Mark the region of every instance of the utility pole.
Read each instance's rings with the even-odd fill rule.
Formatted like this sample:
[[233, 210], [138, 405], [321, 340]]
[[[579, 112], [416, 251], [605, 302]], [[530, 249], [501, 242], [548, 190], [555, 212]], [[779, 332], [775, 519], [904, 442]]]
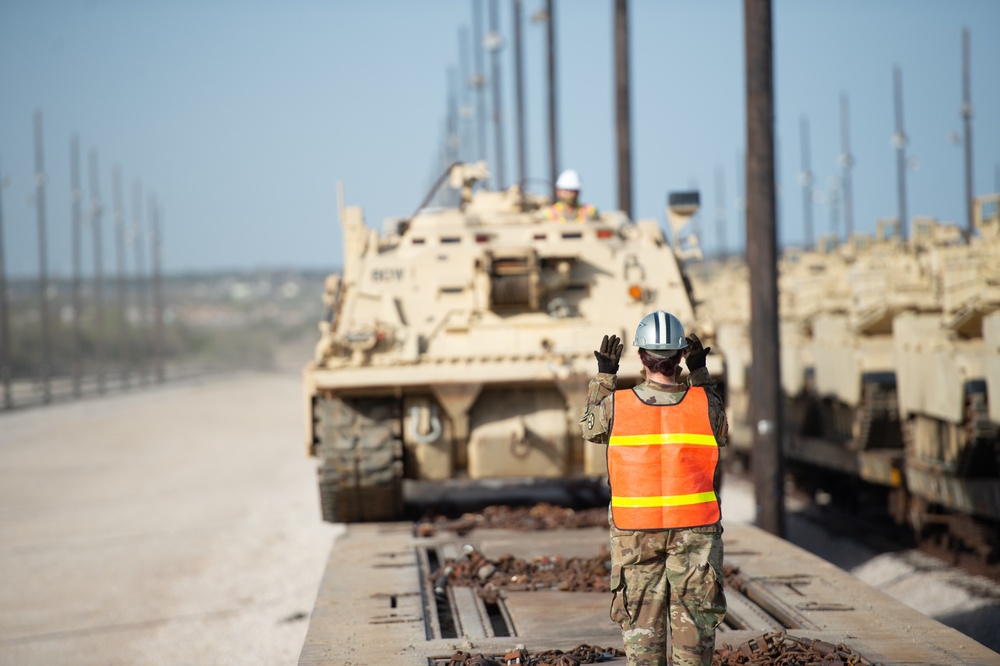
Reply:
[[91, 221], [93, 236], [94, 267], [95, 329], [95, 350], [98, 393], [103, 395], [106, 391], [104, 357], [105, 351], [103, 277], [102, 235], [101, 220], [103, 210], [100, 198], [98, 181], [99, 177], [98, 164], [98, 158], [96, 150], [91, 150], [89, 156], [91, 215]]
[[164, 361], [164, 334], [163, 327], [164, 319], [162, 285], [162, 245], [161, 210], [155, 198], [150, 198], [152, 258], [153, 284], [154, 314], [154, 353], [156, 381], [163, 384], [165, 380]]
[[972, 146], [972, 130], [971, 123], [972, 115], [970, 65], [970, 38], [968, 28], [963, 28], [962, 35], [963, 57], [963, 69], [962, 73], [963, 87], [963, 101], [961, 109], [961, 114], [963, 119], [964, 139], [965, 185], [965, 196], [967, 229], [966, 234], [967, 238], [971, 238], [975, 231], [973, 213], [973, 169]]
[[82, 336], [81, 319], [81, 280], [80, 276], [81, 268], [81, 215], [82, 195], [80, 185], [79, 142], [78, 136], [74, 135], [71, 140], [71, 203], [72, 213], [71, 218], [72, 258], [72, 325], [73, 333], [72, 356], [72, 372], [73, 394], [76, 398], [81, 397], [81, 340]]
[[894, 66], [894, 73], [895, 132], [893, 136], [893, 144], [897, 153], [897, 181], [899, 228], [900, 240], [905, 241], [907, 237], [907, 229], [908, 225], [906, 199], [906, 159], [905, 150], [907, 139], [903, 126], [902, 76], [899, 66]]
[[557, 88], [555, 54], [555, 25], [554, 0], [546, 0], [546, 27], [548, 106], [549, 150], [550, 178], [552, 201], [556, 201], [555, 185], [559, 168], [558, 149], [557, 102]]
[[853, 234], [854, 223], [853, 216], [852, 185], [851, 174], [854, 162], [850, 149], [849, 120], [849, 101], [847, 95], [841, 92], [840, 101], [841, 139], [841, 150], [840, 161], [842, 173], [841, 182], [845, 226], [844, 239], [850, 239]]
[[51, 346], [48, 297], [47, 252], [46, 231], [45, 186], [46, 177], [44, 170], [42, 123], [42, 114], [40, 110], [35, 110], [34, 120], [35, 196], [39, 249], [39, 271], [41, 339], [41, 373], [42, 399], [45, 404], [51, 402]]
[[758, 526], [780, 537], [785, 535], [783, 435], [784, 431], [780, 373], [777, 283], [777, 233], [775, 201], [775, 178], [772, 16], [770, 0], [744, 0], [747, 125], [747, 218], [746, 229], [752, 318], [751, 335], [753, 364], [751, 418], [753, 433], [754, 470]]
[[139, 381], [141, 385], [147, 384], [145, 355], [148, 350], [145, 337], [148, 332], [147, 320], [148, 306], [146, 297], [144, 248], [143, 247], [144, 234], [142, 214], [142, 191], [141, 184], [137, 179], [133, 184], [132, 200], [133, 204], [133, 217], [132, 226], [135, 261], [135, 288], [137, 296], [139, 340], [137, 361]]
[[472, 80], [476, 91], [476, 116], [478, 159], [488, 161], [487, 154], [486, 129], [486, 116], [484, 94], [485, 78], [482, 54], [483, 45], [482, 8], [481, 3], [485, 0], [473, 0], [473, 24], [474, 36], [473, 48], [475, 73]]
[[616, 136], [617, 140], [618, 178], [618, 199], [619, 207], [629, 218], [633, 220], [632, 197], [631, 151], [630, 110], [628, 11], [627, 0], [614, 0], [615, 19], [614, 23], [615, 59]]
[[807, 116], [802, 115], [800, 119], [800, 133], [801, 163], [800, 182], [802, 186], [803, 204], [804, 244], [805, 249], [813, 248], [814, 243], [813, 216], [813, 176], [810, 163], [809, 128]]
[[127, 312], [126, 275], [126, 234], [123, 207], [122, 176], [120, 166], [116, 165], [113, 172], [114, 221], [116, 244], [116, 274], [118, 317], [118, 344], [121, 385], [123, 389], [129, 388], [130, 378], [130, 363]]
[[0, 381], [3, 385], [4, 409], [11, 409], [13, 405], [11, 386], [11, 353], [10, 330], [5, 262], [3, 224], [2, 190], [6, 182], [0, 173]]
[[524, 110], [523, 55], [522, 24], [523, 20], [522, 11], [522, 0], [513, 0], [513, 28], [514, 36], [516, 115], [517, 155], [517, 182], [523, 198], [523, 191], [525, 187], [526, 173], [525, 124]]
[[490, 52], [492, 73], [491, 77], [493, 108], [493, 117], [495, 138], [496, 182], [498, 190], [503, 190], [505, 186], [505, 175], [502, 114], [501, 77], [499, 54], [502, 47], [502, 39], [499, 32], [499, 24], [497, 0], [490, 0], [489, 11], [490, 32], [486, 37], [486, 46]]
[[725, 209], [726, 203], [724, 169], [720, 164], [715, 170], [716, 212], [715, 210], [717, 255], [720, 260], [725, 258], [727, 250], [725, 239], [726, 223], [726, 214]]

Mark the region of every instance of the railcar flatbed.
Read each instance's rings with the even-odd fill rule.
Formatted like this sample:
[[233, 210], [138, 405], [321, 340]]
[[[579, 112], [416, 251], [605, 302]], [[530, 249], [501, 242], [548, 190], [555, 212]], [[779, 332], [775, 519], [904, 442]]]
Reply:
[[[607, 542], [607, 528], [561, 529], [528, 532], [503, 529], [477, 529], [462, 537], [446, 530], [428, 538], [415, 536], [413, 523], [351, 524], [333, 545], [298, 664], [304, 666], [327, 664], [445, 664], [456, 651], [499, 655], [521, 646], [534, 653], [554, 649], [569, 650], [581, 644], [621, 648], [621, 633], [608, 617], [610, 594], [605, 592], [534, 591], [505, 589], [497, 604], [486, 603], [470, 588], [449, 585], [445, 596], [436, 595], [428, 573], [449, 558], [460, 558], [464, 544], [471, 544], [491, 560], [508, 554], [527, 560], [538, 556], [594, 557]], [[750, 525], [736, 524], [725, 526], [726, 564], [738, 568], [742, 592], [728, 586], [729, 611], [716, 643], [737, 645], [770, 632], [784, 630], [795, 636], [846, 645], [872, 662], [890, 665], [968, 664], [986, 666], [1000, 664], [1000, 654], [868, 586], [832, 564]]]

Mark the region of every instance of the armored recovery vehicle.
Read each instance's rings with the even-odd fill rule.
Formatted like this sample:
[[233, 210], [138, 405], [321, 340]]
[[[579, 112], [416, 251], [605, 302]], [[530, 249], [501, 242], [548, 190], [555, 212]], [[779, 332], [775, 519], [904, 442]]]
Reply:
[[[335, 523], [395, 519], [403, 514], [403, 479], [434, 482], [455, 479], [600, 477], [607, 474], [604, 448], [582, 441], [577, 424], [589, 379], [597, 372], [593, 352], [605, 334], [617, 334], [630, 346], [634, 325], [648, 312], [660, 308], [674, 313], [691, 332], [695, 319], [689, 290], [674, 253], [656, 221], [632, 222], [621, 212], [599, 214], [595, 219], [562, 223], [545, 219], [546, 200], [524, 194], [516, 186], [504, 191], [474, 190], [474, 183], [487, 177], [484, 165], [454, 165], [448, 174], [451, 186], [462, 191], [457, 208], [423, 208], [411, 218], [391, 221], [382, 235], [365, 226], [361, 208], [343, 209], [344, 259], [343, 273], [326, 279], [326, 313], [313, 360], [304, 368], [307, 450], [319, 459], [319, 488], [324, 519]], [[640, 364], [634, 350], [625, 349], [619, 374], [620, 386], [639, 379]], [[672, 215], [689, 216], [696, 211], [696, 195], [675, 197]], [[720, 374], [721, 362], [710, 358], [714, 377]]]

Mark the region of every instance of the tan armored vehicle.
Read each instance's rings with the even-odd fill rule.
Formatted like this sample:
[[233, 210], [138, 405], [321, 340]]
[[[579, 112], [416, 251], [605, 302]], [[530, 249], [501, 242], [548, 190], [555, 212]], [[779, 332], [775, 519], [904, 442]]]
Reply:
[[[458, 208], [423, 209], [411, 218], [392, 222], [383, 235], [365, 226], [361, 209], [345, 208], [342, 218], [345, 260], [343, 274], [327, 278], [326, 313], [314, 358], [304, 370], [308, 452], [320, 459], [319, 483], [324, 519], [339, 522], [394, 519], [403, 511], [403, 479], [425, 480], [513, 478], [598, 477], [607, 473], [604, 448], [582, 442], [576, 422], [584, 402], [587, 383], [597, 370], [593, 352], [605, 334], [617, 333], [629, 345], [636, 321], [658, 307], [676, 314], [690, 330], [695, 330], [691, 300], [674, 253], [655, 221], [632, 223], [622, 213], [607, 213], [591, 221], [562, 223], [545, 220], [544, 201], [524, 195], [515, 187], [503, 192], [474, 191], [475, 182], [488, 177], [483, 165], [459, 165], [450, 170], [450, 184], [462, 192]], [[638, 356], [626, 349], [619, 374], [622, 385], [639, 378]], [[695, 198], [675, 197], [674, 215], [689, 216], [697, 209]]]
[[964, 243], [956, 226], [951, 236], [934, 251], [926, 252], [925, 259], [938, 277], [939, 308], [932, 312], [913, 312], [897, 317], [893, 323], [895, 362], [897, 368], [899, 408], [906, 436], [906, 482], [912, 497], [909, 515], [923, 515], [930, 503], [967, 515], [1000, 522], [1000, 444], [996, 414], [991, 417], [990, 401], [996, 402], [1000, 387], [1000, 376], [990, 374], [998, 362], [996, 314], [1000, 309], [1000, 195], [977, 198], [975, 220], [978, 235]]
[[731, 258], [725, 261], [710, 261], [689, 266], [696, 301], [699, 327], [704, 331], [712, 331], [716, 352], [725, 361], [726, 391], [726, 408], [729, 425], [729, 444], [742, 449], [749, 448], [752, 438], [749, 428], [749, 374], [751, 360], [749, 279], [747, 265], [742, 259]]

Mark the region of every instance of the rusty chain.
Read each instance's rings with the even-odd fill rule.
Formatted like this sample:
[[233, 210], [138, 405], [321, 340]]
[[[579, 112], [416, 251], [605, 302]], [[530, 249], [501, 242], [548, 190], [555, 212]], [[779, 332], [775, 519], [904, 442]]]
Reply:
[[[460, 558], [447, 560], [429, 576], [437, 588], [453, 585], [473, 587], [487, 603], [496, 603], [503, 590], [525, 590], [556, 589], [566, 591], [586, 591], [609, 592], [610, 553], [605, 547], [593, 558], [552, 556], [536, 557], [529, 561], [506, 555], [492, 561], [471, 545], [466, 545]], [[717, 648], [712, 666], [881, 666], [861, 656], [847, 645], [791, 636], [781, 631], [755, 637], [735, 647], [725, 644]], [[463, 535], [477, 528], [525, 530], [603, 526], [607, 525], [607, 509], [575, 511], [542, 503], [530, 508], [499, 506], [487, 507], [482, 513], [466, 514], [455, 520], [439, 516], [417, 524], [415, 531], [418, 536], [431, 536], [443, 528]], [[446, 662], [447, 666], [575, 666], [606, 661], [625, 654], [619, 649], [581, 645], [567, 652], [552, 650], [533, 655], [521, 648], [502, 655], [488, 655], [457, 652]], [[736, 589], [744, 588], [739, 568], [723, 565], [726, 586]]]
[[544, 502], [530, 507], [489, 506], [477, 513], [467, 513], [456, 519], [439, 516], [423, 519], [416, 524], [415, 532], [418, 536], [427, 537], [432, 536], [440, 530], [450, 530], [461, 536], [467, 534], [476, 528], [509, 529], [526, 531], [563, 528], [608, 527], [607, 507], [592, 508], [578, 511], [568, 508], [555, 506]]
[[880, 666], [879, 663], [868, 660], [843, 643], [835, 645], [824, 641], [792, 636], [782, 632], [773, 632], [751, 639], [735, 648], [727, 644], [717, 648], [712, 662], [712, 666], [736, 666], [741, 665], [764, 666]]
[[605, 648], [583, 644], [569, 651], [549, 650], [533, 655], [526, 649], [519, 648], [500, 655], [471, 654], [459, 651], [455, 653], [447, 663], [447, 666], [579, 666], [583, 664], [599, 663], [623, 656], [624, 652], [615, 648]]

